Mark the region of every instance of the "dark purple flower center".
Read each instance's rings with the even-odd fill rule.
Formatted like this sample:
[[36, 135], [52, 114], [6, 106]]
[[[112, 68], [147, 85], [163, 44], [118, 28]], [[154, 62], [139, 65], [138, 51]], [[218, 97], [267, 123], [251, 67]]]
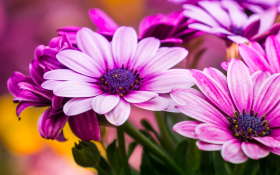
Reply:
[[234, 26], [231, 26], [230, 31], [231, 32], [236, 35], [241, 35], [242, 37], [243, 33], [243, 28], [238, 28]]
[[129, 69], [129, 67], [126, 68], [126, 70], [123, 66], [122, 68], [108, 69], [108, 67], [106, 73], [102, 74], [101, 78], [100, 79], [100, 86], [106, 94], [107, 93], [114, 94], [118, 94], [121, 96], [125, 95], [126, 94], [131, 90], [137, 90], [139, 87], [141, 80], [140, 74], [136, 72], [138, 71], [133, 69]]
[[250, 113], [246, 113], [244, 109], [242, 114], [236, 111], [234, 116], [233, 118], [229, 117], [228, 118], [229, 121], [231, 125], [231, 130], [234, 134], [235, 137], [241, 141], [246, 141], [248, 142], [252, 140], [252, 137], [262, 137], [266, 136], [270, 134], [270, 131], [266, 119], [265, 121], [265, 116], [261, 117], [262, 118], [257, 117], [257, 114], [259, 113], [254, 113], [253, 109]]

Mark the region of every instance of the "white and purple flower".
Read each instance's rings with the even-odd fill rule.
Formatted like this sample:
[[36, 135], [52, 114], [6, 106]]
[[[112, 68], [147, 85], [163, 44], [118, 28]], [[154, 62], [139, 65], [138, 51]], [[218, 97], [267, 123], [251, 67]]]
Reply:
[[259, 159], [265, 157], [271, 152], [280, 156], [280, 119], [279, 112], [280, 104], [280, 73], [272, 75], [268, 72], [257, 71], [251, 76], [248, 69], [242, 61], [235, 59], [230, 62], [227, 77], [221, 72], [213, 68], [206, 68], [203, 72], [196, 70], [189, 70], [194, 81], [201, 91], [201, 92], [192, 88], [174, 88], [170, 93], [171, 96], [179, 105], [175, 107], [185, 114], [197, 120], [198, 121], [184, 121], [177, 124], [173, 127], [173, 130], [186, 137], [198, 139], [197, 145], [200, 150], [211, 151], [221, 150], [222, 157], [227, 161], [234, 163], [244, 163], [248, 158], [255, 159]]
[[[159, 48], [160, 44], [160, 40], [150, 37], [144, 39], [138, 42], [136, 31], [130, 27], [121, 27], [115, 32], [111, 43], [104, 37], [98, 33], [94, 32], [87, 28], [83, 28], [77, 32], [77, 46], [81, 51], [70, 49], [62, 50], [56, 55], [59, 62], [69, 69], [58, 69], [47, 72], [43, 77], [48, 80], [42, 86], [53, 91], [57, 96], [74, 98], [65, 104], [64, 109], [65, 114], [70, 116], [79, 114], [92, 109], [99, 114], [104, 114], [108, 121], [115, 125], [121, 125], [126, 121], [130, 114], [131, 109], [130, 104], [131, 103], [140, 108], [157, 111], [166, 110], [169, 106], [169, 100], [158, 94], [163, 93], [169, 93], [174, 86], [185, 86], [190, 87], [194, 85], [189, 75], [187, 70], [174, 69], [168, 70], [184, 59], [189, 52], [183, 48], [174, 47], [170, 48], [165, 47]], [[52, 86], [48, 86], [48, 83], [56, 82], [59, 84]]]

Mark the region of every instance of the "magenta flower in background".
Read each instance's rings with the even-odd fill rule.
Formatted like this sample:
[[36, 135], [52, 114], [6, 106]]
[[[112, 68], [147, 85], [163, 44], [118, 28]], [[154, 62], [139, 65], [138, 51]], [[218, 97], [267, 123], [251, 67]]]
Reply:
[[181, 61], [187, 56], [188, 51], [183, 48], [166, 48], [168, 47], [159, 48], [160, 44], [159, 40], [151, 37], [143, 39], [137, 44], [137, 36], [135, 30], [130, 27], [120, 27], [115, 33], [110, 44], [106, 38], [101, 35], [86, 28], [79, 30], [76, 37], [78, 47], [81, 51], [70, 49], [60, 51], [57, 55], [58, 61], [70, 69], [58, 69], [48, 72], [43, 76], [48, 81], [64, 81], [53, 87], [48, 87], [42, 86], [48, 89], [53, 89], [54, 95], [73, 98], [65, 104], [64, 109], [65, 114], [69, 116], [76, 115], [92, 109], [99, 114], [104, 114], [108, 121], [115, 125], [121, 125], [126, 121], [130, 114], [131, 109], [130, 104], [131, 103], [138, 107], [149, 110], [159, 111], [168, 109], [169, 105], [169, 99], [159, 96], [159, 93], [167, 93], [175, 86], [185, 86], [190, 87], [194, 84], [188, 75], [186, 70], [182, 70], [178, 69], [168, 70]]
[[187, 137], [198, 139], [197, 144], [199, 149], [208, 151], [221, 150], [222, 157], [227, 161], [234, 163], [244, 163], [248, 158], [255, 159], [259, 159], [265, 157], [271, 152], [280, 156], [280, 128], [279, 104], [280, 96], [280, 74], [276, 74], [272, 75], [268, 72], [257, 71], [251, 77], [245, 64], [239, 60], [235, 59], [230, 62], [227, 77], [219, 71], [213, 68], [206, 68], [203, 72], [196, 70], [189, 70], [194, 81], [201, 91], [190, 88], [175, 88], [170, 92], [171, 96], [179, 105], [175, 107], [183, 113], [199, 121], [184, 121], [175, 125], [173, 129], [180, 134]]
[[64, 114], [63, 109], [64, 104], [69, 100], [65, 98], [54, 95], [52, 91], [41, 88], [41, 84], [45, 81], [43, 78], [44, 73], [50, 70], [61, 68], [66, 68], [58, 62], [55, 56], [61, 49], [70, 48], [75, 49], [69, 41], [67, 36], [62, 37], [56, 37], [51, 40], [49, 46], [45, 46], [41, 45], [36, 48], [35, 53], [35, 58], [30, 65], [29, 69], [31, 77], [24, 75], [19, 72], [15, 72], [13, 76], [8, 79], [7, 85], [10, 92], [14, 97], [14, 102], [19, 103], [16, 110], [17, 116], [20, 116], [21, 112], [27, 108], [32, 106], [39, 107], [48, 106], [49, 108], [41, 114], [38, 120], [38, 128], [40, 136], [46, 139], [55, 139], [59, 141], [66, 141], [62, 130], [67, 122], [68, 121], [71, 129], [76, 136], [85, 141], [94, 140], [100, 140], [100, 132], [96, 114], [92, 110], [76, 116], [69, 117]]
[[277, 14], [277, 8], [275, 7], [267, 10], [262, 13], [258, 14], [254, 14], [248, 17], [245, 13], [236, 6], [232, 5], [232, 1], [215, 2], [203, 1], [198, 2], [199, 6], [191, 5], [187, 4], [183, 5], [184, 11], [184, 15], [189, 18], [198, 21], [189, 25], [189, 28], [195, 29], [220, 36], [238, 44], [245, 43], [251, 41], [261, 41], [265, 38], [270, 34], [279, 32], [280, 24], [273, 25], [275, 18]]
[[[265, 52], [264, 49], [256, 42], [250, 42], [250, 44], [243, 44], [239, 45], [238, 49], [241, 57], [248, 67], [251, 74], [252, 74], [257, 71], [266, 71], [270, 73], [271, 74], [280, 73], [280, 57], [279, 53], [280, 47], [280, 35], [271, 35], [267, 37], [265, 44]], [[226, 70], [228, 69], [228, 62], [224, 62], [220, 65]]]
[[[141, 40], [148, 37], [154, 37], [160, 40], [162, 45], [165, 46], [165, 45], [172, 46], [177, 44], [181, 44], [185, 41], [187, 41], [200, 35], [203, 33], [196, 30], [188, 28], [188, 24], [193, 21], [188, 21], [188, 19], [184, 16], [182, 11], [175, 11], [177, 12], [172, 12], [166, 15], [159, 13], [155, 15], [151, 15], [147, 16], [140, 22], [138, 32], [138, 39]], [[110, 40], [115, 32], [119, 27], [106, 13], [99, 9], [91, 9], [89, 12], [90, 17], [95, 25], [97, 26], [98, 30], [97, 32], [101, 34]]]

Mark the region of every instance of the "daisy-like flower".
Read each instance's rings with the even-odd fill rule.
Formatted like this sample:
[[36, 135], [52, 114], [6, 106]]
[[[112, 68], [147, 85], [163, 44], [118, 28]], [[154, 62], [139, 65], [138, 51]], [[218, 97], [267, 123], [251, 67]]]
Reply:
[[237, 7], [233, 5], [231, 5], [230, 1], [217, 2], [203, 1], [198, 2], [199, 6], [191, 5], [187, 4], [183, 5], [184, 11], [184, 15], [189, 18], [197, 21], [197, 23], [193, 23], [189, 25], [189, 28], [195, 29], [220, 36], [238, 44], [245, 43], [251, 41], [261, 41], [265, 39], [269, 34], [275, 34], [279, 32], [280, 25], [278, 24], [273, 25], [275, 18], [277, 14], [277, 8], [275, 7], [267, 10], [262, 13], [258, 14], [254, 14], [248, 17], [244, 12]]
[[[139, 33], [138, 39], [141, 40], [148, 37], [154, 37], [160, 40], [162, 46], [173, 46], [177, 44], [180, 44], [191, 39], [203, 34], [203, 32], [200, 32], [194, 29], [189, 29], [187, 25], [193, 21], [186, 21], [188, 20], [183, 14], [181, 10], [176, 12], [172, 12], [166, 15], [159, 13], [155, 15], [146, 16], [140, 23], [138, 31]], [[110, 42], [115, 32], [120, 26], [113, 21], [106, 13], [99, 9], [89, 9], [89, 15], [94, 24], [98, 27], [98, 31], [96, 31], [106, 37]], [[80, 28], [76, 27], [65, 27], [60, 29], [59, 28], [59, 32], [67, 32], [72, 39]]]
[[[260, 13], [269, 8], [274, 7], [272, 6], [276, 6], [279, 4], [279, 0], [207, 0], [210, 1], [229, 1], [232, 5], [237, 6], [239, 5], [240, 7], [239, 8], [247, 9], [251, 11], [256, 13]], [[196, 4], [200, 1], [208, 1], [206, 0], [167, 0], [170, 2], [177, 4]]]
[[171, 97], [179, 104], [177, 107], [181, 112], [197, 120], [198, 121], [184, 121], [177, 124], [173, 127], [173, 130], [184, 136], [192, 138], [199, 139], [196, 143], [199, 149], [207, 151], [221, 150], [221, 154], [224, 160], [234, 163], [240, 163], [245, 162], [248, 158], [255, 159], [259, 159], [265, 157], [271, 152], [280, 155], [280, 128], [279, 130], [280, 122], [279, 110], [280, 106], [280, 74], [269, 75], [271, 73], [258, 71], [251, 76], [245, 64], [239, 60], [235, 59], [230, 62], [227, 77], [221, 72], [213, 68], [206, 68], [203, 72], [196, 70], [189, 70], [194, 81], [201, 91], [190, 88], [174, 88], [170, 93]]
[[55, 86], [53, 90], [54, 94], [58, 96], [73, 98], [64, 105], [64, 113], [70, 116], [82, 113], [91, 109], [100, 114], [104, 114], [108, 121], [115, 125], [120, 125], [124, 123], [129, 116], [131, 108], [130, 103], [141, 108], [158, 111], [168, 109], [169, 105], [169, 100], [159, 95], [159, 93], [167, 93], [175, 86], [186, 86], [190, 87], [194, 84], [188, 75], [186, 70], [175, 69], [167, 70], [172, 67], [184, 59], [189, 52], [183, 48], [170, 48], [164, 47], [159, 49], [160, 41], [154, 38], [146, 38], [137, 43], [138, 41], [135, 30], [130, 27], [120, 27], [114, 34], [111, 45], [105, 37], [87, 28], [83, 28], [77, 32], [77, 46], [81, 51], [70, 49], [60, 51], [57, 55], [57, 60], [69, 69], [57, 69], [46, 73], [43, 77], [49, 81], [64, 81]]
[[[66, 123], [68, 122], [72, 131], [76, 136], [85, 141], [94, 140], [100, 140], [100, 132], [96, 114], [92, 110], [76, 116], [70, 117], [64, 114], [63, 109], [64, 104], [69, 100], [65, 98], [54, 95], [52, 91], [44, 89], [41, 86], [44, 82], [43, 76], [45, 72], [59, 68], [65, 68], [65, 66], [61, 65], [56, 59], [55, 55], [62, 49], [70, 48], [75, 49], [67, 38], [67, 36], [63, 37], [56, 37], [51, 40], [49, 46], [45, 46], [41, 45], [36, 48], [35, 53], [35, 58], [29, 66], [30, 74], [32, 76], [26, 76], [19, 72], [15, 72], [13, 76], [8, 79], [7, 85], [10, 92], [14, 97], [14, 102], [19, 103], [16, 110], [17, 116], [19, 117], [22, 111], [31, 106], [40, 107], [47, 106], [49, 108], [41, 114], [38, 120], [38, 129], [40, 136], [46, 139], [54, 139], [60, 141], [66, 141], [62, 131]], [[50, 83], [44, 86], [54, 86], [51, 81]]]
[[[250, 73], [252, 74], [257, 71], [266, 71], [270, 73], [271, 74], [280, 73], [280, 57], [279, 53], [280, 47], [280, 35], [271, 35], [267, 37], [265, 44], [265, 52], [264, 49], [256, 42], [251, 42], [247, 45], [248, 44], [242, 44], [238, 46], [239, 53], [242, 59], [246, 64], [249, 69]], [[227, 71], [229, 63], [228, 62], [224, 62], [220, 65]]]

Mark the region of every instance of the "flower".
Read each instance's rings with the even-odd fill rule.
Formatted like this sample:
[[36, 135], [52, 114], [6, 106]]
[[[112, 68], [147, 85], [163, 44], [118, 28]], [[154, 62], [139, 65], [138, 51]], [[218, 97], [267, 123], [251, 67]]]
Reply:
[[245, 13], [236, 6], [230, 4], [229, 1], [219, 2], [215, 2], [201, 1], [197, 3], [201, 6], [199, 7], [192, 5], [187, 4], [183, 5], [184, 11], [184, 15], [189, 18], [197, 21], [197, 23], [193, 23], [189, 25], [189, 28], [195, 29], [220, 36], [238, 44], [245, 43], [251, 41], [261, 41], [265, 38], [270, 34], [278, 33], [280, 25], [276, 24], [272, 27], [274, 21], [277, 14], [277, 8], [275, 7], [267, 10], [262, 13], [258, 14], [254, 14], [248, 17]]
[[[41, 114], [38, 120], [38, 128], [40, 136], [47, 139], [55, 139], [59, 141], [66, 141], [62, 130], [67, 122], [68, 121], [73, 133], [81, 139], [86, 141], [93, 140], [99, 140], [100, 136], [99, 128], [96, 115], [92, 110], [74, 117], [70, 117], [64, 114], [63, 109], [64, 104], [70, 99], [55, 96], [52, 91], [42, 88], [41, 84], [48, 86], [54, 85], [50, 82], [44, 83], [43, 76], [45, 72], [59, 68], [65, 68], [56, 59], [55, 55], [62, 49], [66, 48], [70, 48], [74, 49], [67, 38], [67, 36], [63, 37], [57, 37], [52, 39], [49, 46], [38, 46], [35, 51], [35, 58], [32, 62], [29, 67], [31, 77], [24, 75], [19, 72], [15, 72], [13, 76], [8, 79], [7, 85], [11, 94], [15, 97], [13, 101], [18, 104], [16, 111], [18, 118], [22, 111], [29, 107], [34, 106], [39, 107], [48, 106], [49, 108]], [[92, 127], [88, 127], [89, 124]]]
[[221, 150], [221, 154], [224, 160], [234, 163], [244, 163], [248, 158], [255, 159], [259, 159], [265, 157], [271, 152], [280, 156], [280, 141], [279, 118], [280, 98], [279, 94], [280, 90], [280, 74], [276, 74], [272, 75], [268, 72], [257, 71], [251, 77], [245, 64], [241, 60], [234, 59], [229, 64], [227, 77], [219, 71], [213, 68], [206, 68], [203, 72], [196, 70], [190, 70], [193, 80], [201, 91], [190, 88], [173, 88], [170, 93], [172, 98], [179, 104], [177, 107], [181, 112], [199, 121], [184, 121], [177, 124], [172, 129], [183, 136], [199, 139], [196, 143], [199, 149], [208, 151]]
[[60, 51], [57, 55], [57, 60], [69, 69], [58, 69], [47, 72], [43, 77], [49, 81], [58, 81], [58, 84], [53, 89], [54, 94], [61, 97], [68, 97], [73, 98], [66, 103], [64, 107], [65, 114], [69, 116], [76, 115], [92, 109], [99, 114], [104, 114], [108, 121], [115, 125], [121, 125], [126, 121], [130, 114], [131, 109], [130, 104], [131, 103], [138, 107], [150, 110], [157, 110], [155, 111], [166, 110], [169, 106], [168, 100], [163, 97], [159, 96], [159, 93], [167, 93], [176, 85], [182, 85], [190, 87], [194, 84], [188, 75], [186, 70], [182, 70], [178, 69], [168, 70], [186, 57], [189, 52], [183, 48], [170, 48], [164, 47], [159, 49], [160, 41], [154, 38], [146, 38], [137, 43], [137, 36], [135, 30], [130, 27], [120, 27], [114, 34], [111, 45], [105, 37], [87, 28], [83, 28], [77, 32], [76, 38], [78, 47], [81, 51], [70, 49]]
[[[271, 74], [280, 73], [280, 56], [278, 52], [279, 52], [280, 48], [280, 35], [271, 35], [267, 37], [265, 44], [265, 52], [264, 49], [256, 42], [251, 41], [248, 45], [246, 44], [242, 44], [238, 46], [239, 53], [241, 57], [246, 64], [249, 69], [250, 73], [252, 74], [257, 71], [267, 71]], [[224, 62], [220, 65], [226, 70], [228, 69], [228, 62]]]
[[[154, 37], [160, 40], [162, 45], [167, 46], [165, 45], [171, 46], [182, 43], [198, 36], [202, 34], [202, 32], [197, 32], [197, 30], [191, 29], [188, 28], [187, 24], [193, 21], [187, 21], [188, 19], [184, 16], [182, 11], [175, 11], [166, 15], [159, 13], [155, 15], [151, 15], [147, 16], [140, 22], [138, 31], [139, 35], [138, 38], [141, 40], [148, 37]], [[90, 17], [95, 25], [97, 26], [98, 32], [110, 40], [115, 32], [119, 27], [106, 13], [99, 9], [91, 9], [89, 12]]]
[[[251, 11], [256, 13], [260, 13], [267, 9], [277, 5], [279, 4], [279, 0], [270, 0], [272, 1], [263, 0], [259, 1], [261, 0], [221, 0], [220, 1], [228, 3], [235, 6], [241, 6], [238, 8], [242, 8], [247, 9]], [[196, 4], [200, 1], [206, 1], [204, 0], [167, 0], [170, 2], [178, 4]], [[216, 0], [209, 0], [207, 1], [214, 1]], [[228, 2], [225, 1], [230, 1]], [[218, 1], [218, 0], [215, 1]]]

